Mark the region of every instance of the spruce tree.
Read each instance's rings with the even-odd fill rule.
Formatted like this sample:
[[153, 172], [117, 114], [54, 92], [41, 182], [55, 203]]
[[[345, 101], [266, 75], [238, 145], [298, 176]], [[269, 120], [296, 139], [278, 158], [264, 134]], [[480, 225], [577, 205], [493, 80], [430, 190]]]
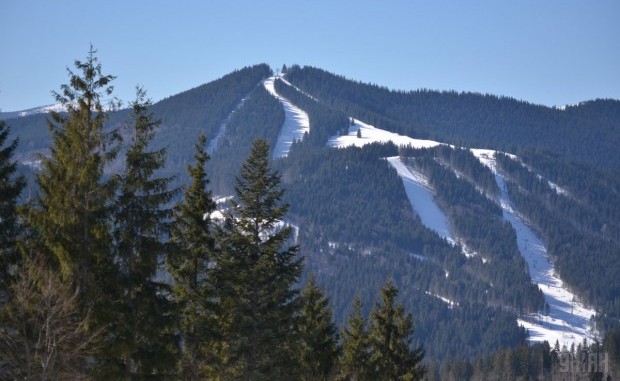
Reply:
[[254, 380], [269, 379], [283, 379], [295, 371], [295, 329], [298, 306], [298, 291], [295, 287], [302, 270], [302, 260], [297, 257], [298, 247], [286, 245], [293, 229], [287, 226], [282, 227], [281, 222], [289, 206], [279, 204], [283, 193], [280, 187], [280, 176], [271, 170], [269, 164], [269, 144], [260, 138], [252, 144], [250, 156], [243, 164], [235, 189], [238, 201], [232, 201], [232, 210], [222, 225], [214, 275], [218, 288], [221, 311], [218, 317], [218, 326], [223, 336], [219, 352], [221, 378]]
[[183, 339], [183, 351], [180, 364], [179, 375], [183, 380], [193, 380], [204, 379], [213, 366], [212, 346], [217, 332], [213, 328], [215, 324], [213, 319], [215, 307], [214, 294], [210, 270], [210, 266], [213, 262], [213, 252], [215, 244], [211, 215], [216, 206], [211, 193], [207, 188], [209, 183], [205, 167], [209, 157], [206, 151], [206, 136], [201, 134], [195, 146], [194, 165], [187, 168], [192, 182], [185, 191], [183, 201], [176, 206], [174, 212], [174, 222], [171, 235], [174, 248], [168, 257], [167, 266], [174, 280], [173, 287], [174, 297], [178, 307], [179, 328]]
[[168, 189], [173, 178], [158, 176], [157, 172], [165, 166], [166, 148], [152, 149], [150, 145], [159, 124], [148, 110], [151, 103], [143, 89], [138, 86], [135, 100], [132, 104], [133, 116], [133, 128], [130, 144], [125, 153], [125, 168], [119, 180], [119, 191], [114, 214], [114, 228], [115, 262], [118, 267], [117, 284], [119, 297], [117, 318], [110, 330], [111, 349], [118, 367], [102, 363], [107, 378], [143, 379], [147, 377], [163, 377], [172, 373], [176, 365], [175, 358], [177, 351], [169, 286], [156, 277], [159, 265], [165, 258], [167, 246], [163, 239], [168, 235], [172, 210], [167, 206], [177, 191]]
[[10, 130], [3, 120], [0, 120], [0, 304], [4, 298], [2, 293], [8, 291], [8, 287], [16, 272], [16, 267], [21, 260], [16, 248], [16, 243], [19, 231], [17, 220], [17, 200], [25, 185], [25, 181], [22, 176], [14, 177], [17, 165], [12, 159], [13, 155], [18, 143], [17, 139], [7, 144], [7, 141]]
[[298, 326], [299, 342], [300, 346], [298, 356], [299, 356], [300, 374], [302, 380], [327, 380], [333, 374], [339, 353], [337, 328], [334, 324], [328, 298], [316, 284], [312, 274], [301, 293], [300, 301], [301, 305], [300, 310], [301, 314]]
[[402, 304], [395, 305], [398, 291], [392, 280], [388, 280], [381, 292], [381, 303], [376, 303], [371, 313], [370, 337], [372, 348], [371, 360], [379, 380], [421, 380], [424, 374], [424, 369], [421, 364], [423, 357], [423, 349], [411, 349], [411, 338], [414, 328], [412, 314], [406, 314]]
[[348, 327], [342, 327], [342, 353], [340, 359], [339, 380], [358, 381], [373, 380], [375, 378], [371, 364], [371, 351], [370, 340], [367, 328], [367, 323], [366, 319], [362, 314], [362, 305], [360, 297], [356, 296], [353, 303], [353, 310], [348, 319]]
[[75, 60], [76, 73], [68, 69], [69, 83], [61, 86], [61, 93], [54, 92], [56, 100], [64, 106], [66, 113], [52, 113], [48, 123], [52, 138], [52, 145], [48, 156], [41, 156], [42, 170], [37, 176], [40, 192], [36, 205], [30, 210], [28, 217], [30, 225], [37, 231], [41, 250], [52, 258], [65, 280], [74, 282], [80, 293], [78, 302], [83, 313], [95, 306], [93, 317], [101, 323], [112, 320], [110, 302], [116, 297], [111, 294], [115, 273], [111, 248], [111, 228], [110, 224], [111, 206], [115, 190], [115, 179], [103, 179], [104, 166], [114, 157], [115, 149], [109, 149], [110, 137], [103, 129], [107, 114], [103, 106], [103, 97], [111, 94], [113, 76], [102, 74], [102, 69], [92, 45], [85, 61]]

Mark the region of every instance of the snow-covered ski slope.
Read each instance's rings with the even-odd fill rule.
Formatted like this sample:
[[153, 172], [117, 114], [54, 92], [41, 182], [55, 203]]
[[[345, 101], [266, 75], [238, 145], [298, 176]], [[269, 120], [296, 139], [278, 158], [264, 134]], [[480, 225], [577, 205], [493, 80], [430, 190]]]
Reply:
[[432, 189], [428, 185], [427, 179], [421, 174], [407, 167], [398, 156], [387, 158], [388, 163], [395, 169], [401, 178], [408, 198], [412, 207], [420, 217], [424, 225], [437, 233], [438, 235], [452, 243], [455, 241], [450, 229], [448, 218], [435, 201]]
[[[330, 138], [327, 144], [332, 147], [343, 148], [351, 146], [363, 147], [364, 145], [378, 142], [383, 143], [392, 142], [398, 146], [404, 146], [409, 145], [415, 148], [428, 148], [437, 146], [442, 143], [434, 141], [417, 139], [380, 129], [368, 124], [362, 122], [356, 119], [353, 119], [354, 124], [349, 127], [348, 134]], [[358, 129], [361, 137], [357, 137]]]
[[[503, 176], [497, 171], [494, 150], [482, 149], [471, 149], [472, 153], [495, 174], [501, 193], [498, 201], [503, 208], [503, 218], [513, 225], [516, 232], [518, 247], [528, 266], [532, 282], [539, 286], [550, 308], [549, 317], [540, 314], [518, 317], [517, 322], [529, 331], [531, 341], [535, 342], [548, 340], [552, 345], [557, 340], [568, 345], [581, 342], [586, 338], [591, 339], [593, 335], [590, 318], [596, 312], [584, 306], [565, 286], [555, 272], [544, 244], [532, 229], [514, 209], [507, 193]], [[423, 224], [439, 234], [443, 238], [454, 244], [456, 240], [451, 231], [448, 218], [435, 201], [433, 191], [424, 175], [411, 169], [397, 157], [385, 158], [402, 179], [405, 190], [412, 207], [419, 215]], [[333, 136], [327, 143], [328, 147], [341, 148], [352, 146], [362, 147], [367, 144], [378, 142], [384, 143], [391, 142], [399, 146], [411, 146], [415, 148], [430, 148], [444, 143], [428, 140], [416, 139], [377, 128], [354, 118], [347, 135]], [[286, 156], [293, 140], [301, 137], [305, 131], [309, 131], [309, 122], [307, 114], [276, 93], [273, 84], [274, 76], [263, 82], [267, 90], [281, 101], [285, 107], [286, 117], [278, 142], [277, 157]], [[518, 160], [517, 156], [509, 155], [513, 159]], [[296, 136], [290, 131], [298, 131]], [[361, 137], [357, 137], [359, 129]]]
[[284, 107], [285, 115], [285, 120], [282, 126], [275, 146], [273, 152], [273, 157], [276, 158], [286, 157], [294, 140], [302, 140], [304, 133], [309, 132], [310, 127], [308, 114], [304, 111], [294, 105], [287, 99], [281, 96], [276, 92], [274, 83], [277, 77], [273, 76], [263, 82], [265, 89], [272, 95], [277, 98]]
[[[508, 195], [504, 176], [497, 170], [495, 159], [495, 151], [473, 149], [472, 153], [494, 173], [501, 192], [499, 201], [503, 211], [503, 218], [509, 222], [516, 231], [518, 247], [528, 266], [532, 282], [538, 285], [550, 307], [550, 315], [546, 316], [538, 314], [522, 317], [517, 321], [529, 331], [531, 341], [549, 341], [552, 345], [557, 340], [568, 345], [572, 343], [578, 344], [585, 338], [592, 339], [593, 335], [590, 319], [596, 312], [586, 307], [577, 299], [575, 295], [565, 288], [562, 281], [555, 272], [544, 244], [532, 229], [516, 211]], [[511, 156], [514, 160], [518, 160], [516, 156]]]

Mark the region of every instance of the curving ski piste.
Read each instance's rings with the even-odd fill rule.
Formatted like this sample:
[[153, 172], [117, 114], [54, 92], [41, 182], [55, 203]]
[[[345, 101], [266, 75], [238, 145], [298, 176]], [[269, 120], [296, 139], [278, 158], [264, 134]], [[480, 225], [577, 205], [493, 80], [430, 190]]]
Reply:
[[284, 108], [285, 116], [285, 120], [281, 128], [273, 153], [273, 158], [281, 158], [287, 156], [294, 141], [302, 139], [305, 133], [309, 131], [310, 126], [308, 114], [304, 111], [294, 105], [287, 99], [279, 95], [275, 89], [275, 81], [278, 76], [272, 76], [265, 80], [263, 84], [266, 90], [272, 95], [280, 101]]
[[[472, 153], [486, 166], [494, 173], [500, 192], [499, 202], [503, 211], [503, 218], [511, 224], [516, 231], [518, 247], [528, 266], [532, 282], [538, 285], [544, 295], [545, 301], [550, 307], [549, 315], [535, 314], [520, 317], [517, 322], [529, 331], [530, 341], [537, 342], [548, 341], [552, 346], [557, 340], [562, 344], [581, 343], [585, 339], [591, 340], [594, 335], [590, 318], [597, 312], [584, 306], [573, 293], [568, 290], [553, 269], [553, 265], [543, 242], [532, 229], [517, 212], [508, 195], [505, 178], [497, 169], [495, 159], [495, 151], [489, 150], [471, 149]], [[515, 161], [517, 156], [510, 155]]]

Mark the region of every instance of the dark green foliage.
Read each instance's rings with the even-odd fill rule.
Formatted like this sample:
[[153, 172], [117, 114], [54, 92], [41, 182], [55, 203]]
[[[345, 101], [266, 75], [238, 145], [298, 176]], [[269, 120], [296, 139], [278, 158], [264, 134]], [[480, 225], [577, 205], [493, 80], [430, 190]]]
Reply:
[[295, 287], [302, 270], [302, 261], [297, 256], [297, 246], [286, 246], [291, 233], [291, 227], [278, 227], [289, 206], [280, 204], [282, 193], [279, 175], [271, 170], [269, 164], [269, 144], [260, 138], [252, 145], [250, 155], [242, 166], [236, 187], [237, 201], [232, 202], [231, 212], [223, 223], [214, 272], [215, 281], [218, 286], [218, 299], [222, 306], [217, 317], [218, 329], [222, 336], [219, 355], [218, 372], [222, 378], [249, 379], [280, 379], [296, 370], [295, 357], [297, 342], [294, 329], [298, 308], [298, 292]]
[[155, 376], [160, 377], [171, 374], [176, 364], [175, 356], [178, 351], [174, 334], [172, 309], [169, 286], [156, 278], [160, 262], [165, 259], [167, 248], [162, 239], [169, 231], [172, 210], [166, 206], [178, 191], [168, 189], [172, 178], [160, 177], [156, 173], [165, 166], [166, 149], [151, 150], [150, 146], [159, 123], [148, 110], [150, 103], [143, 89], [137, 88], [136, 100], [132, 103], [133, 117], [130, 143], [125, 153], [125, 169], [121, 175], [114, 216], [115, 265], [118, 269], [116, 284], [118, 299], [117, 320], [108, 332], [113, 357], [109, 363], [102, 364], [100, 377], [142, 379]]
[[412, 349], [413, 319], [411, 314], [406, 313], [402, 304], [395, 305], [398, 292], [392, 281], [388, 280], [381, 293], [381, 303], [376, 303], [371, 313], [369, 335], [372, 349], [371, 356], [371, 363], [374, 367], [379, 380], [421, 380], [425, 371], [421, 363], [424, 355], [422, 348]]
[[356, 381], [373, 380], [375, 376], [371, 361], [371, 344], [369, 336], [366, 318], [363, 316], [361, 308], [362, 307], [361, 300], [356, 296], [353, 303], [353, 309], [347, 320], [347, 326], [343, 326], [341, 331], [342, 343], [342, 353], [340, 358], [338, 379]]
[[173, 249], [167, 259], [168, 271], [172, 274], [174, 297], [178, 306], [177, 317], [183, 341], [183, 350], [179, 373], [184, 380], [198, 380], [203, 378], [207, 369], [213, 361], [212, 346], [218, 333], [213, 330], [215, 323], [213, 318], [216, 305], [209, 265], [214, 261], [213, 251], [215, 247], [214, 232], [210, 216], [216, 207], [211, 192], [207, 189], [209, 182], [205, 168], [209, 156], [206, 152], [206, 137], [202, 134], [195, 145], [194, 164], [188, 167], [188, 173], [191, 179], [190, 185], [186, 188], [183, 200], [175, 208], [172, 236]]
[[299, 372], [302, 380], [325, 380], [330, 379], [334, 372], [339, 350], [338, 343], [339, 339], [336, 327], [333, 322], [332, 313], [328, 298], [316, 284], [313, 276], [311, 275], [301, 293], [300, 300], [300, 318], [298, 323], [299, 365]]
[[15, 173], [17, 169], [17, 164], [13, 160], [13, 155], [18, 143], [15, 139], [7, 145], [7, 140], [10, 130], [3, 120], [0, 120], [0, 305], [2, 302], [2, 293], [7, 291], [8, 286], [17, 269], [16, 267], [20, 261], [20, 257], [17, 251], [16, 243], [19, 232], [19, 228], [17, 218], [17, 200], [25, 185], [24, 177], [15, 177]]
[[53, 143], [49, 156], [41, 156], [42, 170], [37, 177], [41, 193], [28, 214], [28, 222], [37, 233], [37, 241], [29, 243], [38, 246], [37, 250], [51, 257], [50, 262], [60, 270], [64, 279], [75, 284], [80, 290], [78, 301], [82, 314], [91, 309], [93, 322], [89, 327], [94, 329], [110, 322], [112, 311], [111, 304], [115, 297], [111, 290], [116, 276], [111, 247], [111, 207], [116, 185], [114, 179], [103, 179], [104, 166], [109, 163], [116, 153], [114, 149], [110, 150], [110, 137], [103, 131], [107, 113], [103, 111], [102, 97], [111, 94], [113, 88], [110, 84], [114, 77], [102, 74], [101, 66], [95, 56], [95, 51], [92, 46], [85, 61], [76, 60], [75, 64], [78, 74], [69, 70], [69, 84], [61, 85], [61, 93], [56, 93], [56, 99], [69, 109], [67, 114], [52, 113], [49, 125]]

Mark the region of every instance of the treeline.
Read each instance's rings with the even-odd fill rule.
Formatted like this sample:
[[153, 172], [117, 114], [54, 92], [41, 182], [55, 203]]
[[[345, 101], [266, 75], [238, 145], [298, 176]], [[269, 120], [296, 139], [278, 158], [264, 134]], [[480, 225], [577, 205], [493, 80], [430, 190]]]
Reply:
[[[467, 263], [467, 268], [484, 282], [492, 285], [489, 291], [489, 302], [495, 304], [511, 308], [515, 311], [524, 312], [541, 311], [544, 306], [544, 298], [537, 286], [532, 284], [527, 266], [517, 246], [516, 233], [510, 224], [502, 219], [502, 211], [498, 204], [489, 198], [463, 177], [459, 178], [451, 167], [447, 166], [448, 162], [442, 161], [446, 156], [445, 150], [450, 148], [405, 150], [411, 157], [403, 159], [428, 177], [439, 205], [446, 211], [458, 237], [466, 246], [483, 258], [474, 258]], [[486, 168], [480, 166], [477, 170], [488, 175], [475, 175], [485, 179], [492, 173]], [[464, 156], [473, 154], [460, 152]]]
[[[23, 178], [15, 177], [16, 165], [12, 158], [18, 141], [8, 141], [8, 127], [0, 121], [0, 337], [0, 379], [238, 379], [257, 380], [270, 379], [415, 380], [423, 378], [423, 350], [412, 347], [413, 319], [397, 301], [398, 289], [388, 279], [368, 318], [362, 315], [358, 301], [341, 338], [333, 321], [329, 299], [311, 278], [299, 290], [304, 261], [296, 247], [287, 244], [293, 229], [280, 224], [289, 207], [281, 202], [280, 176], [270, 168], [268, 141], [259, 138], [251, 146], [248, 158], [243, 162], [235, 186], [236, 195], [226, 210], [219, 210], [208, 187], [206, 137], [201, 134], [195, 146], [193, 162], [188, 169], [191, 180], [178, 204], [170, 203], [181, 190], [171, 186], [172, 178], [161, 174], [166, 162], [166, 150], [153, 145], [159, 123], [152, 113], [145, 91], [138, 87], [130, 119], [131, 131], [124, 146], [119, 145], [120, 136], [104, 129], [107, 114], [101, 103], [102, 94], [111, 94], [114, 76], [104, 75], [92, 47], [85, 61], [75, 61], [75, 70], [55, 98], [69, 109], [66, 114], [53, 113], [49, 123], [53, 142], [49, 156], [41, 156], [42, 170], [36, 177], [41, 189], [36, 199], [17, 210], [17, 199], [24, 186]], [[103, 169], [119, 156], [124, 164], [120, 172], [105, 176]]]
[[295, 66], [288, 68], [286, 77], [291, 83], [335, 109], [388, 130], [419, 138], [429, 138], [461, 146], [492, 148], [510, 152], [525, 148], [534, 148], [556, 153], [608, 168], [618, 168], [620, 164], [620, 154], [617, 148], [620, 144], [620, 136], [617, 132], [620, 112], [620, 100], [597, 100], [562, 110], [535, 105], [509, 98], [483, 94], [425, 90], [407, 91], [391, 91], [384, 87], [352, 81], [317, 68]]
[[[617, 326], [617, 320], [620, 315], [620, 260], [617, 254], [620, 249], [620, 245], [614, 234], [616, 221], [608, 217], [617, 214], [617, 204], [605, 205], [609, 211], [599, 213], [597, 209], [602, 206], [584, 207], [593, 203], [598, 204], [597, 195], [599, 190], [586, 184], [591, 181], [595, 184], [601, 184], [600, 173], [594, 172], [589, 174], [578, 166], [568, 164], [554, 163], [560, 173], [567, 173], [561, 169], [565, 164], [575, 174], [568, 182], [565, 177], [556, 177], [561, 185], [567, 186], [566, 194], [551, 187], [549, 181], [521, 163], [503, 155], [497, 155], [497, 163], [511, 180], [507, 182], [509, 194], [520, 212], [537, 228], [544, 239], [557, 271], [575, 293], [581, 296], [585, 302], [603, 313], [597, 315], [599, 328], [605, 331]], [[616, 197], [617, 191], [611, 189], [608, 195], [602, 198], [607, 201]], [[545, 158], [538, 157], [529, 161], [535, 165], [541, 161], [544, 167]], [[605, 177], [611, 186], [616, 183], [613, 176]], [[580, 185], [586, 189], [578, 189]]]
[[[402, 301], [406, 308], [416, 308], [415, 344], [423, 343], [428, 357], [438, 359], [459, 354], [470, 356], [483, 354], [505, 345], [515, 345], [525, 340], [526, 332], [516, 324], [514, 313], [492, 307], [489, 284], [473, 271], [470, 262], [457, 248], [450, 245], [424, 226], [410, 205], [399, 177], [383, 158], [397, 155], [396, 146], [375, 144], [362, 148], [333, 149], [325, 147], [314, 147], [298, 143], [293, 146], [286, 160], [276, 162], [288, 191], [284, 197], [291, 206], [288, 216], [292, 222], [300, 226], [299, 239], [308, 270], [316, 274], [316, 278], [330, 296], [334, 305], [335, 321], [344, 324], [350, 308], [349, 302], [355, 295], [359, 296], [365, 306], [370, 306], [377, 290], [385, 275], [390, 273], [401, 289]], [[450, 305], [440, 299], [439, 295], [455, 302]], [[493, 271], [490, 266], [483, 271]]]
[[475, 358], [456, 358], [447, 360], [440, 364], [433, 362], [428, 364], [427, 380], [455, 380], [472, 381], [498, 379], [507, 381], [520, 380], [604, 380], [616, 379], [620, 372], [620, 334], [616, 331], [610, 331], [601, 342], [587, 342], [572, 344], [570, 348], [557, 342], [551, 347], [547, 341], [531, 345], [524, 344], [511, 348], [502, 348], [489, 355]]

